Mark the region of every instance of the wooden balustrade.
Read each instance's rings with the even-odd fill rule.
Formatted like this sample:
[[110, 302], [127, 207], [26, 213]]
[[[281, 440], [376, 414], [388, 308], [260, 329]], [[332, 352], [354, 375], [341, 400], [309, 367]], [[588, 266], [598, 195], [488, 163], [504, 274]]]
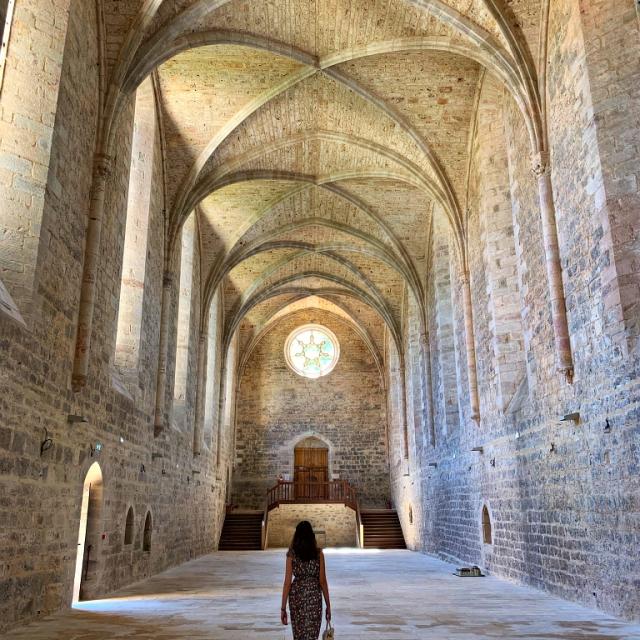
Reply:
[[267, 491], [267, 509], [271, 510], [281, 504], [304, 503], [342, 503], [357, 511], [357, 492], [346, 480], [334, 480], [323, 482], [302, 482], [282, 481]]

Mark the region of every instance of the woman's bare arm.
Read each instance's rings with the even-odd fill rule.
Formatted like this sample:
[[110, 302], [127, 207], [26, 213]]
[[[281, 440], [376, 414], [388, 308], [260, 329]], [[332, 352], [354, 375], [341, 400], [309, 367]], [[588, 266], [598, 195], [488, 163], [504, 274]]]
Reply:
[[328, 583], [326, 575], [325, 562], [324, 555], [322, 551], [320, 551], [320, 583], [326, 605], [326, 616], [327, 620], [331, 620], [331, 609], [329, 591]]
[[281, 621], [283, 625], [287, 625], [288, 623], [286, 608], [292, 581], [292, 558], [287, 555], [286, 564], [285, 575], [282, 594], [281, 615]]

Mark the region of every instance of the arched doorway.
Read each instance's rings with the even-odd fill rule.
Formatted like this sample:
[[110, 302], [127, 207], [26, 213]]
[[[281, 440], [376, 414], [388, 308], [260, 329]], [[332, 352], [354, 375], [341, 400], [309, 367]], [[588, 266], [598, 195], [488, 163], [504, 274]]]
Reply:
[[294, 451], [294, 482], [296, 498], [327, 498], [329, 473], [329, 448], [321, 439], [314, 437], [308, 437], [296, 444]]
[[94, 462], [88, 470], [83, 487], [75, 573], [73, 591], [73, 603], [86, 599], [89, 588], [96, 578], [101, 516], [102, 506], [103, 479], [101, 469], [98, 463]]

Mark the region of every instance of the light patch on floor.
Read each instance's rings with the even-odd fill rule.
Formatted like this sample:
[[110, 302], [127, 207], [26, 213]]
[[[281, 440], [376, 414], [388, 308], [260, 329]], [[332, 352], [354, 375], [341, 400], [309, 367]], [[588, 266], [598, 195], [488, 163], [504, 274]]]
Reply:
[[[452, 575], [453, 567], [436, 559], [408, 551], [375, 551], [327, 550], [327, 562], [337, 639], [344, 640], [359, 638], [438, 640], [524, 639], [529, 640], [640, 640], [640, 625], [629, 624], [606, 615], [525, 587], [520, 587], [495, 578], [459, 578]], [[281, 640], [292, 636], [279, 623], [280, 592], [284, 566], [284, 550], [262, 552], [226, 552], [205, 556], [125, 589], [104, 600], [80, 603], [74, 610], [47, 618], [6, 635], [4, 640], [99, 640], [122, 639], [152, 640], [245, 640], [250, 639]]]

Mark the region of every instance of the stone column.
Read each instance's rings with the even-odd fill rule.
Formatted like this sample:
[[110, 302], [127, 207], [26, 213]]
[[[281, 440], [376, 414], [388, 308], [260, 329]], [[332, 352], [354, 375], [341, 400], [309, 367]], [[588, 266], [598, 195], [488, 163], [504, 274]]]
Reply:
[[193, 454], [196, 456], [201, 454], [202, 445], [205, 400], [206, 390], [206, 374], [208, 338], [206, 328], [200, 332], [198, 348], [197, 375], [196, 400], [194, 427]]
[[469, 389], [471, 416], [474, 421], [479, 422], [480, 418], [477, 372], [473, 317], [470, 278], [469, 272], [465, 269], [461, 278], [463, 302], [463, 309], [465, 329], [465, 339], [467, 366], [467, 372]]
[[164, 428], [165, 397], [166, 387], [168, 348], [169, 328], [169, 316], [172, 299], [174, 276], [173, 272], [166, 271], [163, 275], [163, 282], [161, 306], [159, 347], [158, 356], [158, 367], [156, 387], [156, 396], [154, 426], [154, 436], [158, 437]]
[[88, 370], [93, 318], [94, 314], [97, 274], [100, 252], [100, 243], [106, 184], [112, 169], [112, 160], [110, 156], [99, 154], [95, 154], [93, 164], [93, 176], [90, 199], [89, 217], [86, 234], [86, 241], [79, 309], [74, 360], [72, 376], [72, 387], [74, 391], [79, 391], [86, 386]]
[[434, 407], [433, 402], [433, 395], [431, 369], [431, 363], [429, 339], [429, 335], [425, 332], [420, 334], [419, 340], [421, 360], [423, 372], [423, 399], [425, 426], [428, 429], [431, 447], [435, 447], [435, 429], [433, 411]]
[[409, 461], [409, 441], [408, 426], [407, 411], [406, 388], [406, 373], [404, 361], [400, 361], [398, 368], [398, 373], [400, 380], [402, 422], [403, 434], [403, 456], [405, 460]]
[[221, 371], [219, 385], [218, 409], [216, 439], [216, 468], [219, 469], [221, 461], [222, 433], [224, 427], [226, 407], [226, 398], [227, 386], [226, 382], [228, 362], [227, 361], [227, 355], [223, 351], [221, 365]]
[[538, 185], [547, 278], [550, 297], [555, 346], [556, 364], [557, 370], [564, 375], [568, 382], [572, 382], [573, 372], [573, 366], [563, 285], [559, 246], [551, 179], [549, 152], [539, 152], [533, 158], [533, 172], [537, 179]]

